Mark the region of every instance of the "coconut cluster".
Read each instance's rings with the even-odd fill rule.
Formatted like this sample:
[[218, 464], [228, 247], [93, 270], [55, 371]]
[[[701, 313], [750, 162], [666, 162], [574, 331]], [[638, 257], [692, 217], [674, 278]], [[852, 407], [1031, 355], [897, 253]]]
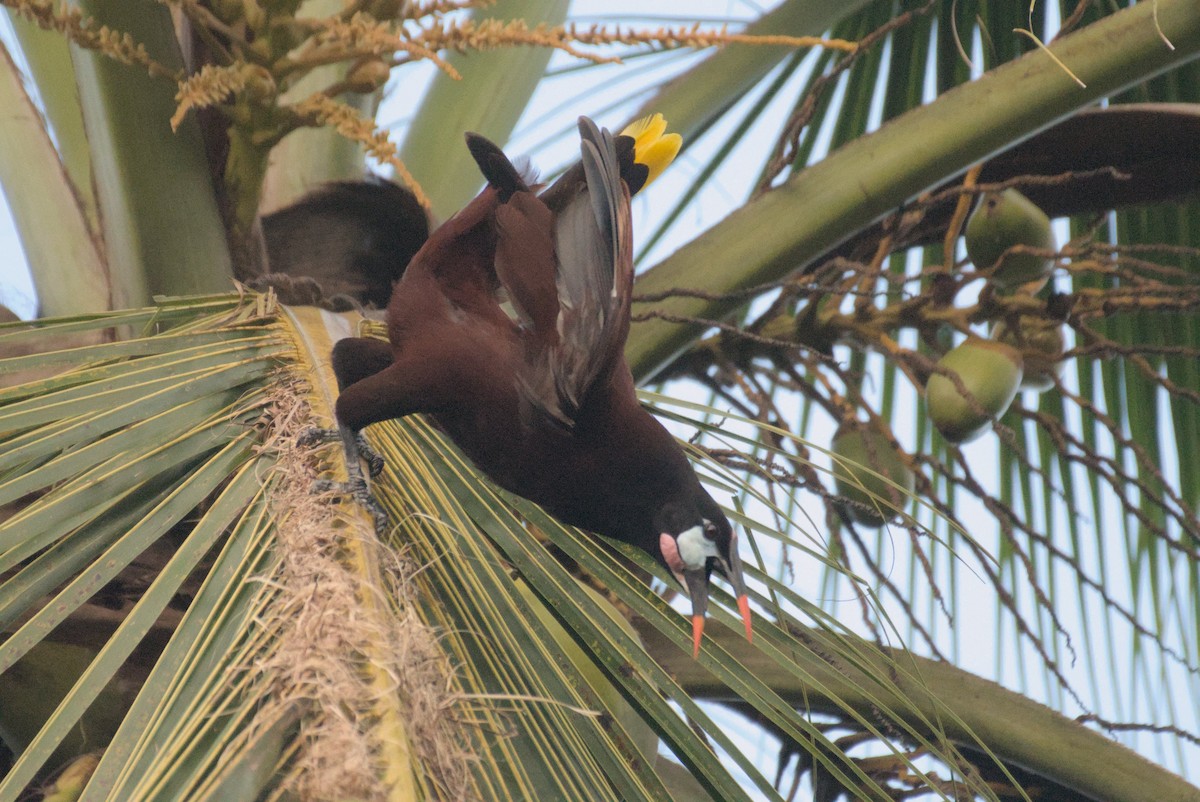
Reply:
[[[926, 386], [926, 401], [930, 416], [939, 432], [950, 442], [961, 443], [977, 438], [989, 429], [992, 421], [1005, 413], [1019, 389], [1045, 390], [1052, 386], [1060, 373], [1064, 350], [1063, 325], [1032, 315], [1022, 315], [1011, 320], [999, 322], [993, 327], [990, 340], [972, 336], [943, 356]], [[982, 195], [964, 230], [967, 255], [998, 293], [1033, 294], [1044, 286], [1054, 266], [1053, 253], [1057, 248], [1048, 216], [1015, 188]]]
[[968, 257], [978, 270], [987, 272], [989, 281], [1000, 290], [1015, 290], [1033, 285], [1034, 293], [1044, 284], [1053, 269], [1054, 261], [1050, 256], [1057, 248], [1048, 215], [1014, 188], [998, 192], [984, 193], [967, 223], [965, 231], [965, 244]]
[[[1020, 389], [1041, 391], [1052, 387], [1061, 374], [1065, 347], [1062, 324], [1036, 315], [1022, 314], [994, 324], [989, 339], [973, 335], [941, 356], [926, 384], [925, 395], [929, 417], [943, 437], [953, 443], [966, 443], [984, 434], [1005, 413]], [[1054, 266], [1053, 253], [1058, 250], [1047, 214], [1017, 190], [1010, 189], [982, 194], [965, 227], [966, 254], [997, 294], [1034, 295], [1046, 284]], [[894, 438], [877, 426], [849, 420], [838, 429], [831, 444], [834, 480], [845, 517], [859, 524], [879, 527], [901, 513], [916, 484], [910, 458], [896, 444]]]

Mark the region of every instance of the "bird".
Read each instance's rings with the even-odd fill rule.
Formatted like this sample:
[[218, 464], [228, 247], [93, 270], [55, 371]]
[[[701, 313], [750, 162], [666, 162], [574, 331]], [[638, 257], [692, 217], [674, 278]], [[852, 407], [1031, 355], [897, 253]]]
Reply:
[[364, 180], [328, 182], [288, 206], [260, 218], [269, 272], [245, 281], [253, 289], [274, 288], [281, 301], [290, 305], [319, 303], [340, 311], [365, 305], [382, 310], [388, 303], [393, 287], [410, 260], [429, 237], [429, 215], [409, 189], [371, 175]]
[[545, 190], [521, 173], [499, 147], [478, 134], [466, 134], [467, 148], [488, 183], [481, 193], [431, 234], [394, 288], [386, 310], [388, 340], [348, 337], [335, 343], [331, 362], [340, 388], [334, 411], [351, 478], [345, 490], [376, 513], [377, 525], [387, 520], [370, 493], [359, 462], [364, 453], [364, 426], [423, 412], [497, 485], [538, 504], [560, 521], [642, 548], [670, 570], [691, 597], [693, 656], [700, 654], [712, 572], [721, 573], [732, 586], [748, 639], [752, 637], [752, 622], [735, 529], [702, 485], [677, 440], [639, 403], [624, 350], [629, 328], [633, 273], [630, 198], [661, 171], [680, 149], [679, 136], [663, 134], [667, 123], [655, 114], [613, 135], [586, 117], [578, 118], [581, 160]]

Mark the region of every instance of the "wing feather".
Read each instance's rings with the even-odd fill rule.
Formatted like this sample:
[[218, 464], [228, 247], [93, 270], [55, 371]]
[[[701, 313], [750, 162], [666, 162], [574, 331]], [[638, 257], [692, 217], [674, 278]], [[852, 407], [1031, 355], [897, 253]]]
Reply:
[[[621, 179], [621, 157], [615, 136], [583, 117], [579, 123], [584, 181], [574, 193], [559, 193], [555, 200], [562, 205], [554, 209], [558, 263], [561, 341], [551, 362], [560, 409], [572, 420], [586, 402], [589, 391], [609, 372], [624, 348], [629, 326], [629, 298], [632, 286], [632, 253], [628, 187]], [[624, 148], [626, 159], [632, 159], [632, 151]]]
[[635, 168], [632, 146], [589, 120], [580, 117], [581, 162], [539, 197], [535, 197], [500, 149], [474, 134], [467, 141], [489, 184], [497, 191], [495, 271], [519, 314], [526, 354], [518, 385], [526, 402], [559, 424], [570, 429], [594, 386], [605, 379], [622, 353], [629, 328], [629, 307], [633, 273], [628, 184], [622, 177]]

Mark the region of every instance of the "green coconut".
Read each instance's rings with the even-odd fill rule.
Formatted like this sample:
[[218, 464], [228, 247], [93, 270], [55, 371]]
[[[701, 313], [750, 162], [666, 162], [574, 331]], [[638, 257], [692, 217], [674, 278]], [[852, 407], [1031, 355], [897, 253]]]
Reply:
[[[548, 630], [563, 653], [579, 671], [587, 685], [591, 687], [605, 707], [622, 726], [643, 758], [652, 763], [658, 753], [659, 739], [657, 734], [645, 720], [626, 700], [621, 692], [575, 641], [523, 580], [516, 580], [517, 588], [541, 622]], [[635, 628], [625, 617], [615, 610], [610, 602], [594, 589], [582, 583], [578, 583], [579, 592], [588, 594], [629, 635], [640, 642], [640, 638]]]
[[930, 417], [938, 430], [949, 442], [960, 443], [970, 441], [987, 431], [992, 420], [1001, 416], [1008, 409], [1020, 386], [1023, 374], [1023, 361], [1020, 351], [1008, 344], [974, 337], [969, 338], [948, 352], [938, 363], [938, 367], [956, 375], [969, 395], [964, 396], [949, 376], [936, 373], [930, 376], [926, 386], [926, 402]]
[[897, 450], [890, 439], [876, 428], [855, 423], [842, 425], [835, 434], [831, 444], [835, 484], [838, 495], [853, 503], [844, 505], [847, 515], [856, 522], [867, 526], [878, 527], [898, 513], [915, 487], [915, 477], [902, 453]]
[[678, 802], [685, 800], [689, 802], [709, 802], [714, 799], [690, 771], [664, 755], [658, 755], [654, 765], [655, 772], [659, 777], [670, 794], [670, 798]]
[[1013, 189], [1007, 189], [1000, 192], [984, 193], [967, 223], [965, 233], [965, 243], [968, 256], [979, 270], [993, 268], [989, 279], [1000, 289], [1011, 290], [1036, 281], [1044, 281], [1050, 274], [1055, 261], [1035, 253], [1007, 251], [1018, 245], [1048, 251], [1058, 250], [1049, 220], [1045, 213], [1021, 193]]
[[42, 802], [76, 802], [82, 795], [84, 788], [90, 779], [100, 761], [100, 753], [87, 753], [72, 760], [58, 775], [52, 784], [42, 790]]
[[1023, 388], [1039, 391], [1044, 391], [1054, 386], [1055, 382], [1063, 373], [1064, 365], [1065, 341], [1062, 324], [1032, 315], [1020, 315], [1014, 328], [1003, 321], [996, 323], [992, 331], [992, 339], [1013, 346], [1021, 352], [1024, 366], [1022, 384]]

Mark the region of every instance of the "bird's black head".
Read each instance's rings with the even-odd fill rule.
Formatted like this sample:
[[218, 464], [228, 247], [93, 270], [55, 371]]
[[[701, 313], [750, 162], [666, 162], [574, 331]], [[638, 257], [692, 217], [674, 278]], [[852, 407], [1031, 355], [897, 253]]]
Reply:
[[716, 503], [701, 490], [698, 497], [666, 502], [654, 514], [654, 524], [659, 536], [659, 556], [688, 592], [692, 603], [694, 651], [698, 655], [704, 626], [704, 618], [707, 607], [709, 580], [714, 569], [723, 575], [733, 587], [746, 628], [747, 637], [751, 638], [751, 620], [740, 558], [738, 554], [736, 533]]

